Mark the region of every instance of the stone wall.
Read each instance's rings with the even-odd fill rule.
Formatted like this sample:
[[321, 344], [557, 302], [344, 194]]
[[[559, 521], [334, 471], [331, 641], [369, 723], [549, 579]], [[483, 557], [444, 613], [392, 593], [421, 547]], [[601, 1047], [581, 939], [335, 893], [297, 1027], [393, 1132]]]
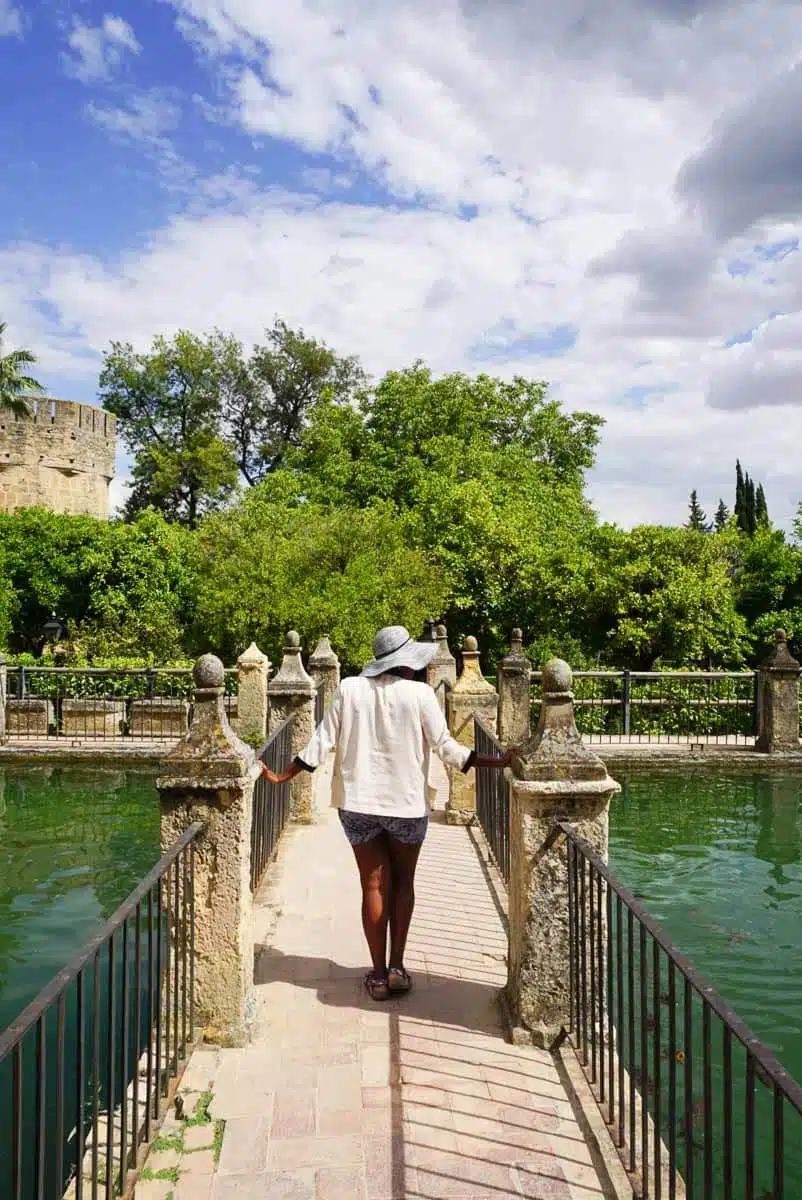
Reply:
[[0, 413], [0, 509], [10, 511], [20, 507], [39, 506], [61, 513], [108, 517], [108, 486], [114, 473], [116, 449], [116, 417], [95, 406], [42, 398], [34, 402], [35, 411], [28, 418], [17, 418], [11, 413]]

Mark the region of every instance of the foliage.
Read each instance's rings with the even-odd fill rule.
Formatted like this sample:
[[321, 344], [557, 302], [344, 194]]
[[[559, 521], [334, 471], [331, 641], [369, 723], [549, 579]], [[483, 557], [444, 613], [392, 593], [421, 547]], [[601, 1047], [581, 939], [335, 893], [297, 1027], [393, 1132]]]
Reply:
[[239, 468], [247, 484], [254, 485], [282, 466], [288, 451], [299, 446], [303, 431], [312, 413], [322, 403], [347, 404], [365, 384], [365, 376], [356, 359], [340, 357], [324, 344], [288, 327], [282, 320], [276, 320], [272, 328], [266, 331], [265, 344], [255, 346], [247, 364], [240, 358], [237, 374], [237, 385], [229, 389], [223, 419], [234, 447]]
[[736, 609], [730, 574], [727, 543], [692, 530], [657, 526], [640, 526], [627, 533], [609, 526], [600, 529], [598, 553], [603, 554], [607, 563], [596, 595], [598, 628], [604, 635], [606, 661], [639, 670], [652, 670], [656, 664], [681, 666], [742, 665], [751, 643], [745, 619]]
[[233, 511], [207, 519], [194, 541], [198, 582], [190, 640], [196, 652], [211, 649], [230, 662], [254, 639], [275, 662], [280, 662], [285, 630], [295, 627], [310, 647], [323, 633], [329, 633], [346, 667], [361, 666], [370, 656], [373, 636], [380, 625], [399, 622], [418, 629], [429, 612], [439, 610], [444, 598], [443, 581], [433, 562], [411, 544], [408, 523], [387, 503], [360, 510], [344, 508], [328, 509], [300, 498], [289, 479], [277, 479], [253, 489]]
[[128, 655], [159, 662], [181, 655], [184, 615], [194, 589], [189, 572], [186, 534], [151, 511], [129, 523], [55, 514], [39, 509], [22, 509], [13, 514], [0, 514], [0, 535], [6, 574], [17, 599], [9, 645], [12, 651], [27, 650], [33, 654], [41, 648], [43, 623], [54, 610], [65, 623], [72, 641], [86, 658]]
[[734, 511], [737, 527], [748, 536], [752, 536], [759, 527], [769, 525], [767, 506], [763, 484], [756, 485], [748, 473], [744, 473], [739, 460], [736, 465], [736, 495]]
[[2, 354], [2, 344], [7, 326], [7, 322], [0, 322], [0, 413], [7, 411], [18, 417], [30, 416], [31, 408], [29, 397], [44, 392], [42, 385], [34, 378], [26, 373], [25, 368], [35, 365], [37, 359], [30, 350], [20, 349]]

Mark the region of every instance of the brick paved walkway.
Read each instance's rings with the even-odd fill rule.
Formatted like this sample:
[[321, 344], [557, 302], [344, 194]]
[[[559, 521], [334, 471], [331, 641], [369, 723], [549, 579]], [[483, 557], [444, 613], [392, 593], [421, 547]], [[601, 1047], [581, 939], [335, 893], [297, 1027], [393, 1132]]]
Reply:
[[533, 1197], [592, 1200], [605, 1194], [550, 1055], [504, 1042], [494, 996], [504, 977], [505, 935], [484, 872], [467, 832], [434, 822], [421, 859], [416, 913], [407, 964], [416, 977], [416, 991], [401, 1000], [375, 1005], [361, 991], [366, 956], [359, 924], [359, 890], [351, 853], [333, 816], [318, 826], [289, 829], [258, 910], [256, 977], [261, 1024], [256, 1042], [244, 1050], [205, 1051], [189, 1065], [194, 1076], [213, 1077], [212, 1118], [227, 1121], [216, 1175], [179, 1179], [174, 1200], [366, 1200]]

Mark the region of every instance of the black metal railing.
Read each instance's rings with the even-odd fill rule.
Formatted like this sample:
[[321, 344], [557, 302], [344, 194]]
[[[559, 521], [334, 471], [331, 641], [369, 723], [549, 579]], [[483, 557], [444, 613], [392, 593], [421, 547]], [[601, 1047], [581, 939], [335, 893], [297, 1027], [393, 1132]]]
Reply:
[[74, 1200], [95, 1200], [124, 1194], [129, 1173], [140, 1165], [173, 1083], [181, 1073], [194, 1039], [194, 872], [196, 839], [203, 826], [192, 824], [101, 929], [0, 1036], [0, 1195], [5, 1200], [60, 1200], [69, 1186]]
[[[195, 684], [190, 668], [157, 668], [125, 669], [17, 666], [8, 668], [6, 724], [9, 739], [26, 741], [58, 739], [79, 742], [96, 740], [175, 741], [182, 737], [191, 723]], [[228, 719], [236, 725], [238, 698], [238, 673], [235, 667], [225, 671], [225, 706]]]
[[[276, 850], [290, 814], [290, 782], [273, 786], [261, 774], [255, 783], [254, 790], [251, 843], [251, 861], [250, 876], [252, 891], [257, 888]], [[283, 771], [293, 759], [292, 746], [294, 717], [290, 717], [274, 731], [258, 752], [258, 758], [277, 774]]]
[[571, 826], [560, 822], [550, 843], [563, 834], [567, 842], [571, 1036], [626, 1166], [635, 1181], [635, 1196], [644, 1200], [697, 1200], [796, 1200], [802, 1192], [802, 1088], [667, 937], [659, 926]]
[[[509, 785], [504, 772], [497, 768], [477, 767], [476, 772], [476, 794], [477, 816], [495, 864], [508, 885], [510, 876], [510, 808]], [[475, 749], [478, 755], [496, 758], [502, 757], [503, 750], [496, 736], [478, 717], [474, 716]]]
[[[759, 672], [688, 671], [641, 672], [625, 671], [577, 671], [573, 673], [574, 706], [577, 727], [590, 742], [620, 741], [669, 743], [689, 740], [732, 745], [751, 745], [756, 735], [759, 710]], [[537, 719], [540, 703], [541, 672], [534, 672], [533, 719]]]
[[322, 722], [326, 711], [325, 696], [325, 690], [322, 682], [318, 682], [315, 697], [314, 716], [316, 728]]

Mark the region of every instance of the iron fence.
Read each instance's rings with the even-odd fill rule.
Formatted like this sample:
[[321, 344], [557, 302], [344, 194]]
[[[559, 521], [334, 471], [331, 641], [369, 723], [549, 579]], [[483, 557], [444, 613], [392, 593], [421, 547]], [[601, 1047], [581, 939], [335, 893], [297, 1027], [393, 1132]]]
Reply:
[[60, 1200], [65, 1193], [76, 1200], [123, 1195], [130, 1173], [140, 1165], [173, 1083], [180, 1075], [194, 1039], [194, 873], [196, 840], [202, 825], [192, 824], [101, 929], [0, 1036], [0, 1195], [6, 1200]]
[[569, 824], [557, 825], [553, 841], [562, 833], [567, 841], [571, 1035], [626, 1167], [633, 1175], [639, 1200], [687, 1197], [691, 1200], [792, 1200], [802, 1194], [802, 1088], [665, 935], [660, 927]]
[[[476, 767], [476, 793], [477, 815], [496, 866], [508, 885], [510, 874], [510, 809], [509, 784], [503, 771], [497, 768]], [[502, 757], [503, 750], [495, 735], [479, 718], [474, 716], [475, 749], [478, 755], [496, 758]]]
[[326, 708], [325, 701], [325, 691], [322, 682], [318, 682], [315, 697], [314, 716], [316, 728], [322, 722], [325, 715]]
[[[274, 854], [289, 817], [291, 783], [272, 785], [261, 774], [254, 785], [250, 877], [252, 891], [257, 888]], [[274, 731], [258, 752], [258, 758], [277, 774], [286, 769], [292, 759], [292, 744], [294, 717], [290, 717]]]
[[[187, 730], [191, 722], [194, 685], [192, 670], [188, 668], [157, 668], [125, 669], [17, 666], [8, 668], [6, 722], [7, 734], [11, 740], [42, 740], [57, 739], [79, 741], [130, 739], [136, 741], [178, 740]], [[235, 667], [225, 671], [225, 705], [228, 718], [236, 727], [238, 712], [238, 674]]]
[[[625, 671], [577, 671], [573, 673], [574, 706], [577, 726], [589, 742], [673, 742], [696, 741], [718, 744], [751, 745], [756, 736], [759, 710], [759, 672], [693, 671], [638, 672]], [[541, 672], [533, 673], [534, 687], [533, 702], [535, 720], [541, 703], [540, 690]]]

